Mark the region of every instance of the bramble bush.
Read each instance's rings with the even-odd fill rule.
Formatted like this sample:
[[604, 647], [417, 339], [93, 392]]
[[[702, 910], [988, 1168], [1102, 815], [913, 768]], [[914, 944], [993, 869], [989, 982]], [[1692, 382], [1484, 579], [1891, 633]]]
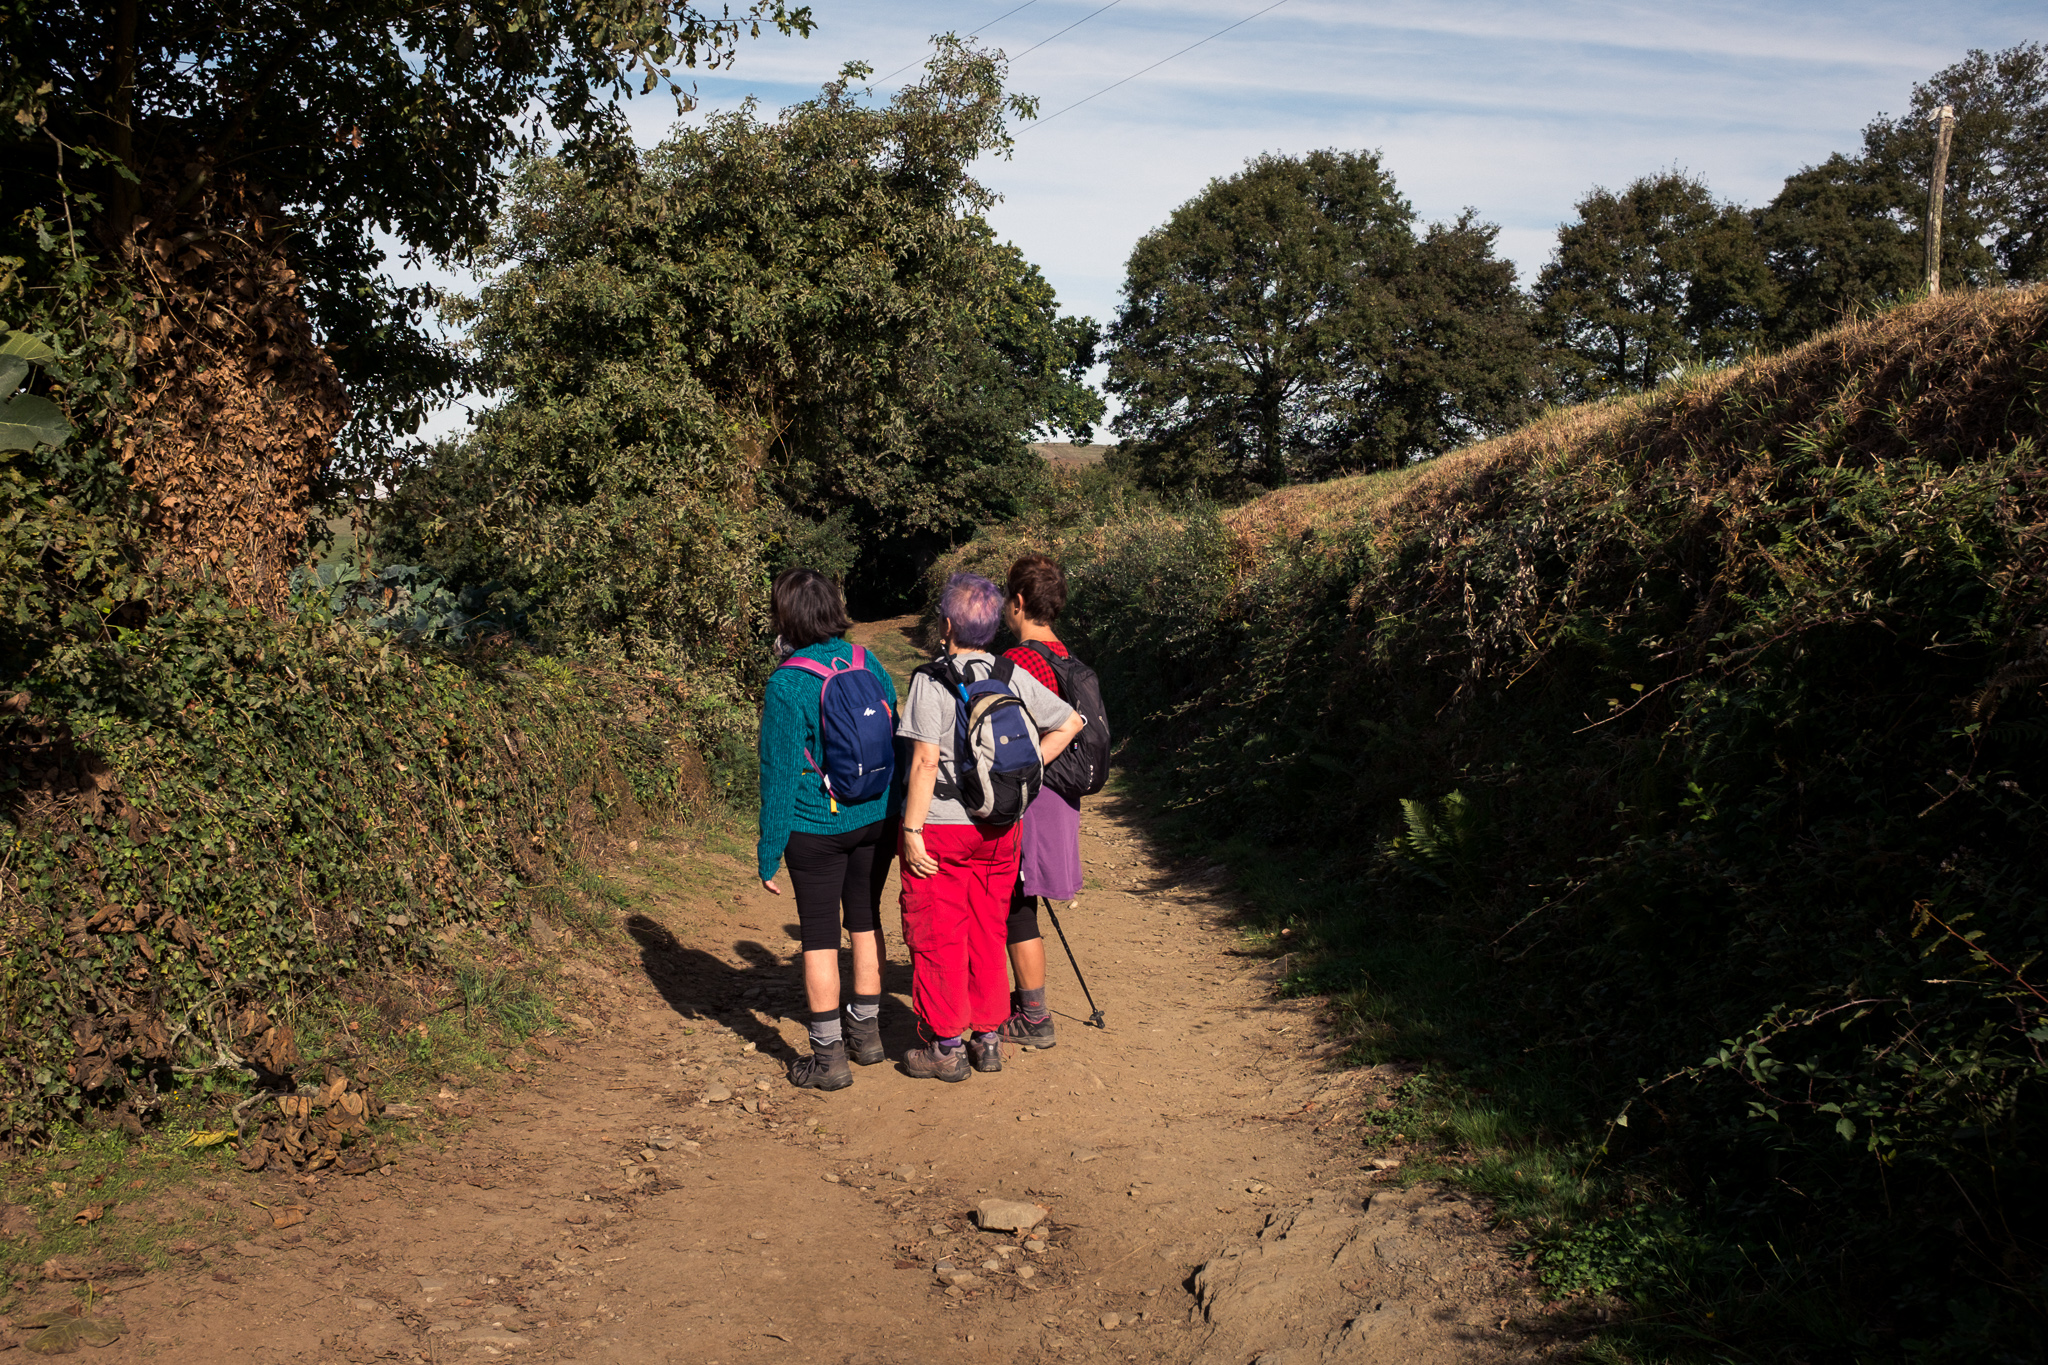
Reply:
[[549, 658], [494, 636], [459, 650], [409, 646], [327, 613], [322, 593], [284, 623], [200, 595], [160, 607], [145, 626], [50, 652], [0, 724], [0, 793], [14, 824], [0, 879], [0, 1138], [20, 1144], [95, 1106], [147, 1113], [180, 1078], [274, 1076], [296, 1059], [288, 1034], [294, 1013], [353, 972], [431, 963], [437, 938], [454, 925], [507, 929], [524, 916], [517, 894], [641, 826], [727, 796], [746, 799], [753, 714], [730, 679], [702, 670], [662, 670], [642, 661]]
[[1254, 839], [1323, 870], [1330, 911], [1297, 940], [1321, 946], [1302, 983], [1396, 998], [1449, 957], [1458, 965], [1433, 1021], [1381, 1046], [1430, 1050], [1504, 1096], [1543, 1072], [1547, 1134], [1612, 1176], [1577, 1221], [1532, 1230], [1553, 1282], [1614, 1288], [1639, 1302], [1628, 1349], [1781, 1358], [2030, 1359], [2044, 1347], [2048, 998], [2037, 961], [2048, 925], [2041, 850], [2048, 840], [2048, 291], [1944, 298], [1837, 329], [1782, 355], [1682, 376], [1652, 393], [1564, 411], [1423, 469], [1299, 490], [1225, 514], [1144, 512], [1101, 526], [1018, 525], [989, 532], [941, 566], [1000, 570], [1025, 546], [1062, 555], [1070, 572], [1069, 632], [1102, 674], [1111, 708], [1186, 829], [1210, 841]]

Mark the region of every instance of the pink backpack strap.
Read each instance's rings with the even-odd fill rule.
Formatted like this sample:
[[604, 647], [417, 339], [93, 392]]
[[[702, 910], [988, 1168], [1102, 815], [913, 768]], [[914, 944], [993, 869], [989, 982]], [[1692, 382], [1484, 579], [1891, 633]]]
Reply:
[[829, 679], [836, 670], [815, 660], [793, 656], [783, 662], [779, 667], [788, 668], [793, 667]]
[[827, 679], [838, 673], [866, 667], [867, 653], [862, 646], [853, 645], [851, 662], [836, 660], [830, 665], [806, 658], [793, 656], [783, 662], [779, 667], [794, 667]]

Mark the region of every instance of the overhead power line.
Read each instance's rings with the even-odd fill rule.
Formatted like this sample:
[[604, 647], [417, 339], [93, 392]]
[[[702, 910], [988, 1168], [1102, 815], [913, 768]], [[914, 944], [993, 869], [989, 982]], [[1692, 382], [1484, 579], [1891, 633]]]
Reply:
[[1075, 21], [1009, 59], [1013, 63], [1025, 56], [1111, 8], [1115, 7], [1122, 0], [1109, 0], [1109, 3]]
[[[976, 32], [988, 29], [1037, 2], [1037, 0], [1024, 0], [1026, 2], [977, 27]], [[921, 58], [914, 58], [912, 61], [879, 78], [877, 84], [887, 81], [916, 65]]]
[[1153, 70], [1285, 4], [1288, 0], [1274, 0], [1271, 4], [1135, 72], [1076, 101], [1020, 130], [1020, 134], [1029, 132], [1072, 110]]

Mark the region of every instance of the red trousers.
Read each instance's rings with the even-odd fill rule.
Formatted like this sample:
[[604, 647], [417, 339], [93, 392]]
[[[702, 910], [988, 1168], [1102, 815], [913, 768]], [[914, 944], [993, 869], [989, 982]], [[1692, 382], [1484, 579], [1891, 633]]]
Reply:
[[930, 878], [911, 875], [906, 858], [900, 861], [903, 935], [913, 961], [912, 1004], [934, 1037], [952, 1038], [968, 1030], [994, 1032], [1008, 1018], [1010, 982], [1006, 948], [1008, 917], [1018, 874], [1020, 845], [1017, 825], [990, 834], [975, 825], [926, 825], [923, 835], [925, 849], [939, 865]]

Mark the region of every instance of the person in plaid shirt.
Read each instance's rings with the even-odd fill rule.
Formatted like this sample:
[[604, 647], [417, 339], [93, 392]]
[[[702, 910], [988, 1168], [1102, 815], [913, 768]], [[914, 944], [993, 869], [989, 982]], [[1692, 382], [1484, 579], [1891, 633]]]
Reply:
[[[1049, 785], [1042, 788], [1019, 822], [1021, 835], [1019, 876], [1008, 923], [1008, 950], [1016, 989], [1012, 1014], [1001, 1028], [1001, 1037], [1028, 1049], [1055, 1046], [1055, 1028], [1045, 1000], [1046, 972], [1044, 947], [1038, 921], [1039, 897], [1071, 901], [1082, 886], [1082, 868], [1079, 847], [1079, 802], [1056, 793]], [[1057, 563], [1041, 553], [1021, 557], [1008, 572], [1003, 622], [1021, 642], [1003, 655], [1064, 701], [1073, 701], [1061, 694], [1054, 670], [1031, 643], [1064, 657], [1069, 653], [1053, 629], [1066, 601], [1065, 575]]]

